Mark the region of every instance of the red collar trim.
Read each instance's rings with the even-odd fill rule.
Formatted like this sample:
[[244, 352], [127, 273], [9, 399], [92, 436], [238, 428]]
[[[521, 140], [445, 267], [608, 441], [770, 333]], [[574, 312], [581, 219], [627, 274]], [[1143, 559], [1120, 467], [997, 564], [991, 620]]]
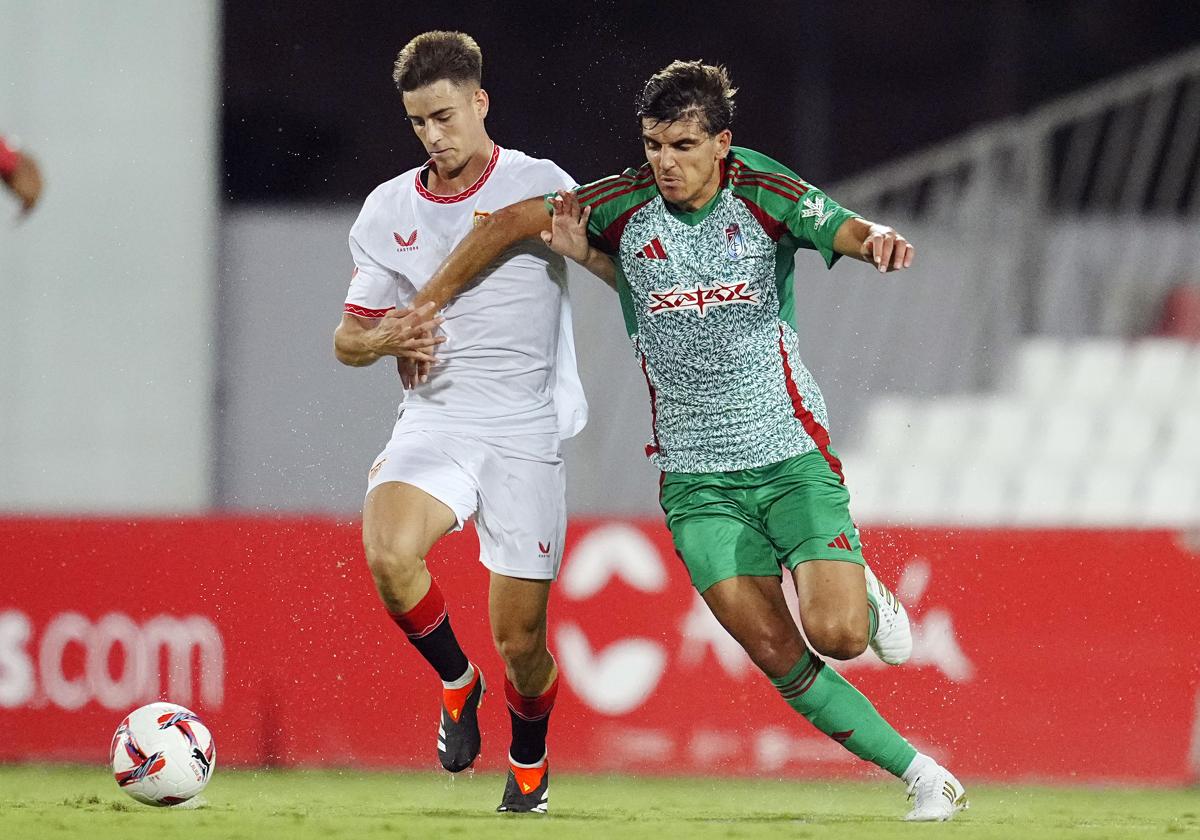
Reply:
[[421, 175], [432, 163], [432, 159], [425, 164], [415, 175], [415, 185], [418, 195], [432, 202], [440, 204], [447, 204], [459, 202], [471, 197], [481, 189], [496, 167], [501, 149], [497, 144], [493, 144], [493, 151], [486, 167], [474, 183], [463, 191], [453, 195], [436, 195], [429, 191], [422, 182]]

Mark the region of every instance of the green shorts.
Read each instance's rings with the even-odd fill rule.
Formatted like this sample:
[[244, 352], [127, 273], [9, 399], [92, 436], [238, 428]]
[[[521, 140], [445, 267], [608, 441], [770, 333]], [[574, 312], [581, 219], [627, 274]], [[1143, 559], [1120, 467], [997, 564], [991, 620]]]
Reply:
[[701, 593], [719, 581], [738, 576], [781, 576], [781, 567], [791, 569], [808, 560], [840, 560], [864, 565], [859, 536], [848, 512], [849, 492], [819, 450], [773, 464], [737, 471], [717, 473], [664, 473], [659, 497], [678, 553], [686, 566], [696, 589]]

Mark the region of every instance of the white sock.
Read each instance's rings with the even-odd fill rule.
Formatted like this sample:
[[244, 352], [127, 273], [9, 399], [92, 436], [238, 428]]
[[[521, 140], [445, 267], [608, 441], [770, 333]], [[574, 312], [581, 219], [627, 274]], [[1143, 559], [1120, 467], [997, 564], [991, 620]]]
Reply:
[[463, 688], [470, 684], [475, 674], [475, 669], [473, 665], [469, 663], [465, 673], [457, 679], [449, 682], [442, 681], [442, 684], [445, 689], [458, 689]]
[[548, 755], [548, 749], [543, 755], [543, 757], [533, 764], [522, 764], [514, 761], [510, 754], [508, 758], [511, 765], [518, 768], [529, 769], [540, 768], [545, 762]]
[[931, 768], [937, 766], [935, 761], [930, 757], [918, 752], [908, 767], [901, 776], [902, 780], [907, 784], [911, 785], [922, 773]]

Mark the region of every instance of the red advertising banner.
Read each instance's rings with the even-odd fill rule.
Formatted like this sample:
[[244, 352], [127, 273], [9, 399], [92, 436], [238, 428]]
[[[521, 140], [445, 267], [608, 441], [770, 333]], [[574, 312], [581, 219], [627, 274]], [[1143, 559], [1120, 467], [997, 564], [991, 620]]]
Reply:
[[[163, 698], [195, 709], [213, 729], [222, 764], [434, 767], [439, 683], [378, 605], [361, 553], [358, 525], [327, 520], [218, 517], [180, 520], [0, 520], [0, 760], [104, 760], [112, 731], [130, 708]], [[969, 779], [1173, 782], [1195, 780], [1200, 766], [1199, 679], [1193, 599], [1200, 591], [1200, 555], [1168, 532], [872, 530], [862, 536], [873, 567], [909, 607], [914, 626], [914, 657], [900, 669], [883, 666], [870, 654], [836, 666], [917, 746]], [[711, 617], [690, 586], [660, 522], [585, 520], [571, 523], [564, 566], [551, 605], [550, 642], [563, 674], [549, 738], [556, 768], [684, 774], [855, 775], [871, 771], [792, 712]], [[476, 560], [476, 539], [468, 532], [444, 540], [429, 562], [449, 601], [455, 632], [493, 685], [480, 711], [485, 743], [478, 767], [501, 769], [509, 739], [500, 664], [487, 630], [485, 572]]]

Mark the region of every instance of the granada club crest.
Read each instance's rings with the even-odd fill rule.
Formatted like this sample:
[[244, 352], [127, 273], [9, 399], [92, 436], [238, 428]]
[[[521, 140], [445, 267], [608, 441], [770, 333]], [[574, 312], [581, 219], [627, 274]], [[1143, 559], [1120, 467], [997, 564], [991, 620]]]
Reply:
[[731, 259], [736, 260], [744, 256], [746, 247], [744, 237], [737, 223], [734, 223], [725, 228], [725, 232], [727, 244], [727, 256]]

